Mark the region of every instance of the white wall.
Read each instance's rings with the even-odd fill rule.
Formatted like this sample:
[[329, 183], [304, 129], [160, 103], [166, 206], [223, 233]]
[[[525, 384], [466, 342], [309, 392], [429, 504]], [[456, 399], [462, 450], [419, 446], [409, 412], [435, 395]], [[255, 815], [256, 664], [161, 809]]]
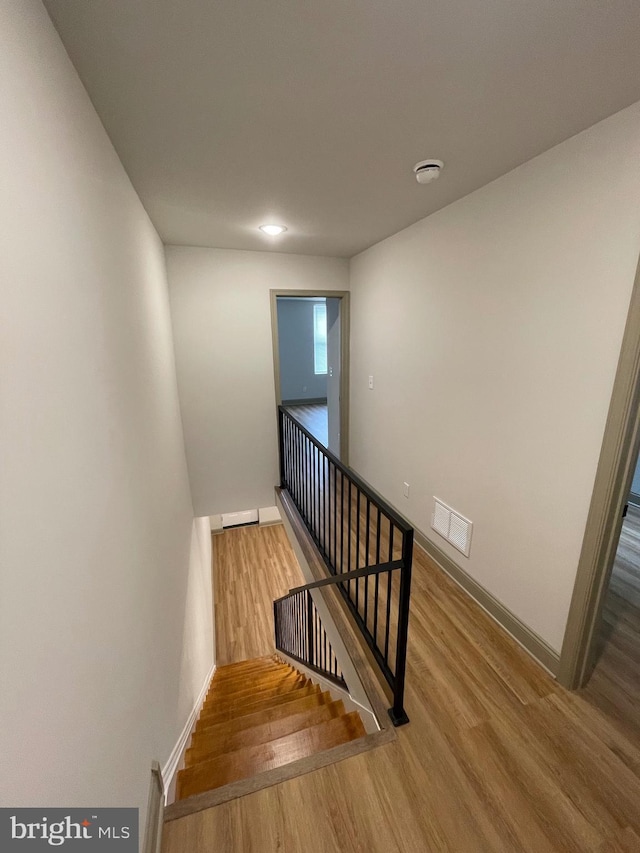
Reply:
[[273, 505], [273, 488], [278, 483], [277, 435], [269, 289], [348, 290], [348, 262], [341, 259], [216, 249], [166, 247], [179, 388], [194, 507], [199, 516]]
[[[352, 465], [460, 565], [557, 651], [561, 647], [640, 245], [640, 104], [636, 104], [524, 165], [495, 182], [362, 253], [352, 260], [351, 457]], [[471, 554], [468, 560], [429, 529], [434, 494], [475, 522]], [[410, 482], [410, 499], [403, 498], [402, 481]], [[375, 375], [375, 389], [368, 391], [367, 376]]]
[[327, 399], [327, 374], [315, 374], [314, 347], [314, 303], [303, 299], [278, 299], [278, 330], [281, 397], [283, 401], [292, 400]]
[[205, 533], [208, 519], [194, 526], [177, 393], [163, 249], [42, 6], [35, 0], [5, 0], [0, 7], [0, 312], [2, 349], [0, 380], [0, 803], [18, 806], [140, 806], [143, 828], [152, 758], [166, 762], [212, 662], [211, 603], [206, 581], [210, 564]]

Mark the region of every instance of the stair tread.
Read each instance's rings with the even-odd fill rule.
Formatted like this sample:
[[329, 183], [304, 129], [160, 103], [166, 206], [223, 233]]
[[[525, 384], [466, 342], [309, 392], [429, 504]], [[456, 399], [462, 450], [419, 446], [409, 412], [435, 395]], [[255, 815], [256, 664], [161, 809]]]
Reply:
[[284, 692], [296, 684], [307, 679], [299, 673], [293, 671], [283, 676], [252, 682], [243, 681], [241, 686], [233, 686], [230, 690], [224, 685], [214, 685], [206, 696], [204, 706], [222, 699], [229, 700], [236, 700], [244, 698], [253, 694], [262, 693], [269, 690]]
[[257, 680], [281, 677], [299, 671], [293, 667], [288, 665], [278, 664], [278, 666], [262, 667], [237, 673], [234, 675], [230, 674], [218, 676], [218, 672], [214, 675], [208, 690], [210, 690], [218, 684], [222, 684], [226, 687], [231, 687], [235, 684], [241, 684], [249, 680]]
[[260, 745], [250, 746], [210, 760], [201, 762], [181, 771], [178, 777], [178, 799], [182, 799], [292, 762], [358, 738], [365, 734], [363, 724], [357, 712], [352, 712]]
[[201, 734], [217, 733], [221, 736], [250, 728], [322, 705], [331, 702], [329, 691], [321, 693], [313, 693], [300, 697], [294, 697], [291, 702], [281, 704], [258, 710], [253, 713], [218, 722], [213, 722], [196, 727], [193, 737], [197, 737]]
[[345, 714], [343, 702], [339, 700], [316, 706], [313, 708], [232, 733], [204, 732], [193, 737], [191, 745], [186, 754], [186, 766], [189, 767], [199, 762], [254, 745], [265, 743], [332, 719]]
[[242, 672], [246, 672], [263, 668], [277, 667], [286, 665], [272, 657], [268, 656], [267, 657], [251, 659], [231, 663], [218, 666], [216, 669], [215, 677], [225, 677], [237, 675]]
[[229, 707], [236, 707], [241, 704], [265, 700], [272, 696], [283, 695], [297, 690], [307, 685], [312, 683], [309, 679], [303, 676], [299, 676], [291, 681], [275, 686], [257, 686], [241, 693], [228, 695], [224, 693], [216, 694], [206, 698], [202, 711], [206, 714], [210, 709], [215, 711], [222, 702]]
[[219, 722], [235, 716], [243, 716], [274, 705], [284, 704], [302, 696], [320, 692], [320, 688], [309, 681], [307, 684], [286, 693], [268, 697], [255, 702], [243, 702], [236, 706], [230, 706], [226, 703], [220, 703], [224, 706], [215, 711], [207, 709], [201, 713], [200, 720], [204, 723]]

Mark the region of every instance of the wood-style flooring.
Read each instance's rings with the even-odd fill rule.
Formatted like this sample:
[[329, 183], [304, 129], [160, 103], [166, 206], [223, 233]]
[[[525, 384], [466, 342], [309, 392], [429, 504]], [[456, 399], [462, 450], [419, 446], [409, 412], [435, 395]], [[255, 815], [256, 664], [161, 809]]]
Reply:
[[328, 409], [327, 404], [310, 404], [304, 405], [286, 406], [287, 411], [303, 425], [324, 447], [328, 447]]
[[221, 666], [275, 653], [272, 601], [287, 594], [291, 588], [302, 585], [305, 581], [282, 525], [266, 526], [251, 526], [228, 529], [223, 534], [212, 536], [215, 581], [214, 598], [217, 666]]
[[[597, 704], [587, 690], [571, 694], [560, 687], [458, 587], [416, 547], [408, 655], [406, 705], [411, 723], [398, 730], [395, 741], [316, 771], [165, 824], [163, 853], [202, 853], [218, 849], [227, 853], [430, 853], [437, 850], [458, 853], [608, 853], [640, 851], [640, 745], [605, 706]], [[242, 648], [269, 642], [266, 637], [273, 590], [279, 595], [297, 570], [283, 527], [229, 531], [214, 540], [218, 569], [223, 548], [245, 555], [251, 565], [236, 565], [234, 577], [216, 588], [218, 652], [233, 656]], [[220, 645], [226, 620], [235, 633], [222, 651]]]

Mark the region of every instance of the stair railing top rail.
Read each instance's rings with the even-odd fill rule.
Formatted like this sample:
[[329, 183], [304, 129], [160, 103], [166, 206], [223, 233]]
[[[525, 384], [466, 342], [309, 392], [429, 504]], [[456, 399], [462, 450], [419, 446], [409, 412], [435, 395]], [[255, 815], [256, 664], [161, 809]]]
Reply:
[[403, 707], [414, 530], [410, 523], [365, 481], [318, 441], [284, 406], [279, 406], [280, 486], [287, 491], [318, 549], [331, 576], [308, 586], [312, 588], [335, 584], [345, 601], [358, 629], [371, 650], [382, 674], [393, 692], [393, 706], [389, 712], [395, 726], [409, 721]]
[[[297, 429], [339, 470], [350, 479], [352, 483], [368, 496], [394, 524], [402, 532], [413, 532], [413, 527], [407, 519], [386, 501], [382, 495], [353, 469], [346, 465], [325, 446], [290, 413], [285, 406], [278, 405], [280, 416], [285, 416], [296, 425]], [[283, 478], [282, 459], [281, 453], [281, 482]]]

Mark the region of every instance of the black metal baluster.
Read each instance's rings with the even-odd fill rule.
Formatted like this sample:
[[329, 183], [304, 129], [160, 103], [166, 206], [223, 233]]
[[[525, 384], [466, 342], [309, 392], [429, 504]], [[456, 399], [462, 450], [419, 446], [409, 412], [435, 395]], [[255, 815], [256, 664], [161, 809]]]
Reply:
[[304, 519], [307, 526], [309, 526], [308, 499], [309, 482], [308, 471], [308, 446], [309, 442], [307, 436], [303, 434], [303, 474], [304, 484], [305, 506]]
[[328, 499], [328, 483], [330, 480], [330, 470], [328, 458], [325, 456], [324, 460], [325, 470], [324, 493], [324, 502], [323, 500], [325, 516], [324, 530], [325, 544], [325, 553], [329, 560], [329, 522]]
[[312, 442], [310, 445], [310, 484], [311, 504], [310, 508], [311, 512], [311, 520], [310, 527], [312, 535], [314, 534], [315, 526], [315, 484], [314, 471], [315, 447]]
[[[388, 571], [387, 594], [386, 613], [387, 627], [385, 641], [385, 647], [384, 658], [388, 665], [389, 636], [390, 626], [391, 597], [392, 589], [392, 571]], [[390, 519], [389, 546], [389, 555], [388, 559], [391, 563], [393, 550], [393, 542], [394, 526]]]
[[297, 429], [294, 423], [292, 426], [292, 455], [293, 477], [293, 491], [292, 493], [294, 501], [297, 506], [298, 480], [297, 455]]
[[[379, 604], [379, 581], [380, 575], [376, 574], [375, 578], [374, 603], [375, 607], [374, 612], [374, 620], [373, 633], [374, 643], [377, 647], [378, 614]], [[381, 511], [378, 506], [377, 511], [376, 549], [376, 565], [380, 565], [381, 521]]]
[[338, 570], [338, 470], [334, 464], [333, 469], [333, 555], [334, 575]]
[[341, 501], [340, 524], [340, 573], [344, 572], [344, 556], [343, 552], [344, 540], [344, 472], [341, 472], [341, 488], [340, 493]]
[[331, 521], [331, 463], [329, 459], [327, 463], [328, 475], [327, 511], [328, 521], [327, 527], [328, 537], [327, 543], [328, 545], [328, 554], [329, 564], [332, 565], [331, 546], [331, 538], [332, 534]]
[[321, 455], [319, 449], [316, 447], [316, 473], [317, 495], [317, 513], [316, 536], [316, 541], [320, 544], [321, 516], [321, 497], [320, 474], [320, 461]]
[[[339, 588], [393, 691], [394, 701], [390, 713], [395, 725], [407, 721], [402, 704], [405, 677], [413, 532], [387, 505], [376, 497], [359, 478], [317, 445], [315, 439], [284, 409], [278, 408], [279, 472], [281, 487], [287, 491], [322, 553], [332, 576], [356, 570], [363, 576], [354, 579], [355, 594], [350, 582], [336, 578]], [[281, 599], [274, 607], [274, 633], [276, 646], [344, 683], [339, 663], [310, 596], [297, 595]], [[398, 566], [387, 570], [386, 603], [381, 600], [380, 571], [366, 575], [366, 570], [381, 566], [382, 551], [387, 552], [387, 562]], [[394, 561], [397, 535], [401, 536], [402, 558]], [[364, 602], [361, 608], [360, 587], [362, 579]], [[393, 571], [398, 571], [398, 586], [394, 582]], [[375, 519], [372, 514], [372, 504], [376, 511]], [[390, 644], [393, 629], [394, 647]]]
[[[352, 482], [349, 478], [348, 485], [349, 518], [348, 523], [348, 571], [352, 571], [352, 561], [351, 557], [352, 545]], [[351, 581], [348, 581], [348, 595], [351, 599]]]
[[[370, 523], [370, 501], [368, 497], [366, 499], [366, 514], [365, 537], [366, 552], [365, 557], [365, 567], [370, 566], [369, 555]], [[365, 626], [367, 626], [368, 612], [368, 597], [369, 579], [367, 575], [364, 579], [364, 620]]]
[[[357, 491], [356, 506], [356, 564], [355, 568], [360, 569], [360, 511], [361, 497], [361, 491], [359, 487]], [[356, 609], [359, 613], [359, 583], [360, 579], [356, 578], [355, 584], [356, 590], [355, 603]]]

